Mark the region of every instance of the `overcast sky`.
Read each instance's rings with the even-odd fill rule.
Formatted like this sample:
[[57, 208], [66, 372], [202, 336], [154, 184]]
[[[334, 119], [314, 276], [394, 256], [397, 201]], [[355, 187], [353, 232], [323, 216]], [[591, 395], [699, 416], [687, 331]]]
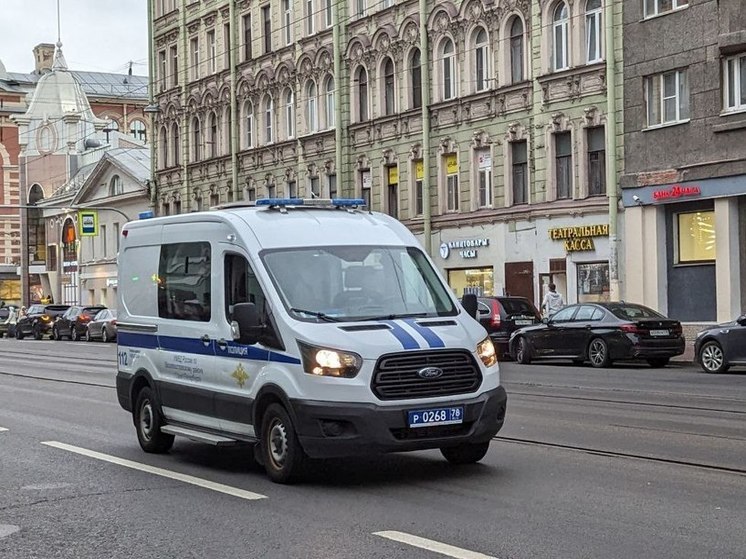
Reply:
[[[147, 76], [147, 25], [146, 0], [59, 0], [61, 9], [61, 35], [64, 54], [70, 69], [107, 72], [126, 72], [128, 60], [134, 61], [133, 73]], [[0, 58], [9, 72], [29, 72], [34, 69], [33, 48], [40, 43], [57, 43], [57, 0], [0, 0]]]

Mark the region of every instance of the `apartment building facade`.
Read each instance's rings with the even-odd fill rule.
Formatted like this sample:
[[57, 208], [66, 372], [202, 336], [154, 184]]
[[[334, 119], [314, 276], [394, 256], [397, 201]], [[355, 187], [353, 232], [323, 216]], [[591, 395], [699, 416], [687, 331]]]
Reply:
[[[167, 0], [153, 2], [153, 53], [158, 112], [155, 118], [157, 201], [160, 214], [202, 210], [220, 203], [276, 196], [354, 196], [364, 198], [372, 208], [397, 217], [420, 236], [456, 293], [517, 294], [539, 302], [545, 285], [553, 280], [569, 302], [610, 298], [609, 192], [616, 192], [616, 179], [609, 187], [608, 169], [622, 167], [621, 100], [608, 113], [608, 51], [615, 53], [614, 79], [621, 83], [621, 34], [616, 32], [610, 49], [606, 46], [605, 19], [611, 13], [615, 30], [621, 31], [622, 2], [576, 1], [429, 2], [426, 14], [427, 51], [423, 57], [418, 1], [360, 0], [339, 4], [325, 0], [250, 2]], [[423, 88], [430, 95], [428, 119], [423, 119]], [[423, 123], [429, 122], [429, 147], [423, 148]], [[341, 26], [335, 51], [333, 26], [336, 17]]]

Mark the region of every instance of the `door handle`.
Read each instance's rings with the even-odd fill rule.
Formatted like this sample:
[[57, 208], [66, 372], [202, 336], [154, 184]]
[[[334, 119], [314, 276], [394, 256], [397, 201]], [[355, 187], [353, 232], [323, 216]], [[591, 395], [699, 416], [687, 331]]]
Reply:
[[209, 345], [211, 340], [209, 336], [210, 335], [204, 334], [200, 339], [205, 346]]
[[228, 345], [226, 340], [225, 339], [221, 339], [216, 342], [218, 347], [222, 350], [226, 350], [227, 346]]

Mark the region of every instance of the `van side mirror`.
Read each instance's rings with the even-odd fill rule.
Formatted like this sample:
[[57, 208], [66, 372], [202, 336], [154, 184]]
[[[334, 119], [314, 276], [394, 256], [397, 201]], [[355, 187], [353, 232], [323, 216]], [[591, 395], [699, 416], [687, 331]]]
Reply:
[[462, 298], [462, 305], [466, 312], [471, 316], [476, 319], [477, 318], [478, 302], [476, 294], [465, 294]]
[[249, 345], [256, 344], [264, 332], [264, 327], [262, 324], [259, 310], [254, 303], [238, 303], [233, 306], [232, 318], [235, 325], [237, 325], [237, 332], [234, 332], [234, 338], [241, 343]]

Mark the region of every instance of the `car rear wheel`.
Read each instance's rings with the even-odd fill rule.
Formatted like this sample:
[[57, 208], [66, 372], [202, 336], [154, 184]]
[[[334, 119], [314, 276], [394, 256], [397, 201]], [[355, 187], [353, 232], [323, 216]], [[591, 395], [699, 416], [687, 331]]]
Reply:
[[590, 343], [588, 347], [588, 358], [594, 368], [605, 368], [611, 366], [611, 361], [609, 357], [608, 346], [606, 342], [601, 338], [594, 338]]
[[525, 337], [521, 336], [516, 343], [515, 359], [517, 363], [524, 364], [529, 364], [531, 361], [530, 350], [527, 341]]
[[703, 370], [708, 373], [716, 374], [725, 372], [729, 369], [729, 365], [726, 360], [722, 348], [718, 342], [714, 341], [709, 341], [702, 346], [699, 353], [699, 361]]
[[163, 453], [168, 451], [172, 446], [174, 442], [174, 436], [162, 432], [161, 429], [163, 422], [158, 410], [158, 407], [154, 392], [149, 387], [145, 387], [138, 394], [135, 407], [133, 412], [134, 416], [134, 421], [138, 439], [141, 447], [145, 452], [152, 453]]
[[85, 341], [88, 342], [92, 342], [93, 340], [92, 336], [91, 335], [90, 328], [86, 328], [85, 337]]
[[102, 338], [102, 342], [106, 343], [109, 342], [109, 337], [106, 330], [106, 329], [105, 325], [102, 329], [101, 338]]
[[648, 364], [652, 367], [655, 368], [659, 368], [666, 367], [668, 364], [670, 360], [669, 358], [652, 358], [647, 360]]
[[71, 332], [70, 337], [72, 341], [79, 341], [80, 337], [74, 325], [71, 328]]
[[489, 448], [489, 442], [466, 444], [450, 447], [444, 447], [440, 449], [443, 456], [449, 463], [458, 465], [465, 464], [472, 464], [480, 461], [486, 454]]
[[262, 459], [267, 475], [274, 483], [289, 483], [297, 479], [306, 467], [308, 458], [299, 442], [290, 416], [282, 405], [276, 403], [269, 405], [262, 418], [261, 436], [261, 449]]

